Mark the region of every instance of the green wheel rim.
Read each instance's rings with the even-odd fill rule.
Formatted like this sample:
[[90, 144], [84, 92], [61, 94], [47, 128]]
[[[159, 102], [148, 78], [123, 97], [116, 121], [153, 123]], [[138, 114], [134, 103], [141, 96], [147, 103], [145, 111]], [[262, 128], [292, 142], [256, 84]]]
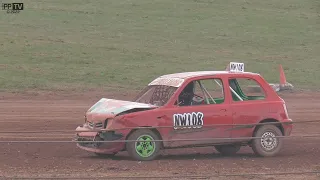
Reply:
[[[152, 140], [155, 140], [149, 135], [141, 135], [141, 136], [137, 138], [137, 142], [135, 142], [135, 149], [138, 155], [145, 158], [150, 156], [154, 153], [156, 148], [156, 143]], [[142, 142], [139, 142], [140, 141]]]

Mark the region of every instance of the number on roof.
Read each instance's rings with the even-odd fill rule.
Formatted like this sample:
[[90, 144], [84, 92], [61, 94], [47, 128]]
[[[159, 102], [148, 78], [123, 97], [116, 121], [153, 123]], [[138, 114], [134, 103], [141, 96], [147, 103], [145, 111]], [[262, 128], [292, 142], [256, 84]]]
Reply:
[[244, 72], [244, 63], [230, 62], [230, 67], [229, 68], [231, 72]]

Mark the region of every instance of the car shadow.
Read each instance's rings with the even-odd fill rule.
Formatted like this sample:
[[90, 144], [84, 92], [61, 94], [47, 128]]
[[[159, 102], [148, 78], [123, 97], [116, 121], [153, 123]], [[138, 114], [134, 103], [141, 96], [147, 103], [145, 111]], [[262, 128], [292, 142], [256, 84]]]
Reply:
[[[228, 156], [222, 155], [219, 153], [211, 153], [206, 154], [196, 153], [190, 153], [188, 154], [164, 154], [166, 155], [161, 154], [154, 160], [196, 160], [213, 159], [211, 160], [218, 159], [225, 159], [230, 158], [234, 159], [253, 158], [261, 158], [252, 153], [240, 153], [233, 155]], [[108, 159], [118, 161], [126, 160], [127, 161], [137, 161], [133, 159], [125, 153], [121, 153], [111, 157], [107, 157], [92, 155], [87, 156], [83, 156], [83, 158], [94, 159], [100, 159], [98, 160], [104, 159]]]
[[207, 154], [193, 153], [191, 154], [190, 154], [170, 155], [161, 155], [156, 159], [169, 160], [194, 160], [210, 159], [233, 158], [233, 159], [236, 158], [242, 159], [245, 158], [252, 158], [256, 157], [255, 155], [250, 153], [240, 154], [241, 153], [237, 154], [228, 156], [222, 155], [218, 153]]

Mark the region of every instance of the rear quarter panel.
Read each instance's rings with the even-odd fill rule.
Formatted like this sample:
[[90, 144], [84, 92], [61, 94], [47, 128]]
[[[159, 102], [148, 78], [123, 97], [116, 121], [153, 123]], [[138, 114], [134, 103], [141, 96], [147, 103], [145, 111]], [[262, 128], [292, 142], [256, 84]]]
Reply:
[[266, 81], [259, 75], [238, 75], [233, 78], [251, 78], [255, 80], [261, 87], [265, 95], [265, 99], [258, 100], [236, 101], [231, 101], [231, 106], [233, 113], [233, 122], [234, 126], [232, 130], [232, 137], [252, 137], [255, 126], [237, 126], [237, 124], [255, 124], [260, 122], [265, 119], [273, 119], [281, 121], [284, 117], [283, 107], [281, 99]]
[[283, 117], [281, 115], [281, 102], [274, 102], [262, 101], [258, 100], [260, 101], [255, 101], [237, 102], [232, 104], [233, 117], [233, 121], [234, 125], [232, 132], [232, 137], [249, 137], [253, 135], [253, 133], [255, 126], [251, 125], [247, 126], [238, 126], [236, 125], [247, 124], [255, 124], [261, 122], [262, 120], [269, 119], [273, 119], [277, 120], [282, 121]]

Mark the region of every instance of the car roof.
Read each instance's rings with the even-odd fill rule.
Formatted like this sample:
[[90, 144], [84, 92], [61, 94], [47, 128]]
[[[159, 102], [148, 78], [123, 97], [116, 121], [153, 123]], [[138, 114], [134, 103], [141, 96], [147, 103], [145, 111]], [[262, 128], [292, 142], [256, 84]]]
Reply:
[[256, 75], [256, 73], [248, 72], [238, 72], [220, 71], [196, 71], [192, 72], [187, 72], [177, 73], [169, 74], [161, 76], [159, 77], [162, 78], [173, 78], [186, 79], [195, 77], [206, 76], [214, 75], [225, 74], [238, 74], [236, 75], [243, 74], [249, 74]]
[[193, 72], [187, 72], [175, 73], [171, 74], [163, 75], [153, 80], [149, 85], [164, 85], [176, 87], [180, 87], [186, 79], [191, 78], [205, 76], [217, 75], [222, 74], [230, 74], [237, 75], [244, 74], [257, 75], [256, 73], [248, 72], [238, 72], [220, 71], [195, 71]]

